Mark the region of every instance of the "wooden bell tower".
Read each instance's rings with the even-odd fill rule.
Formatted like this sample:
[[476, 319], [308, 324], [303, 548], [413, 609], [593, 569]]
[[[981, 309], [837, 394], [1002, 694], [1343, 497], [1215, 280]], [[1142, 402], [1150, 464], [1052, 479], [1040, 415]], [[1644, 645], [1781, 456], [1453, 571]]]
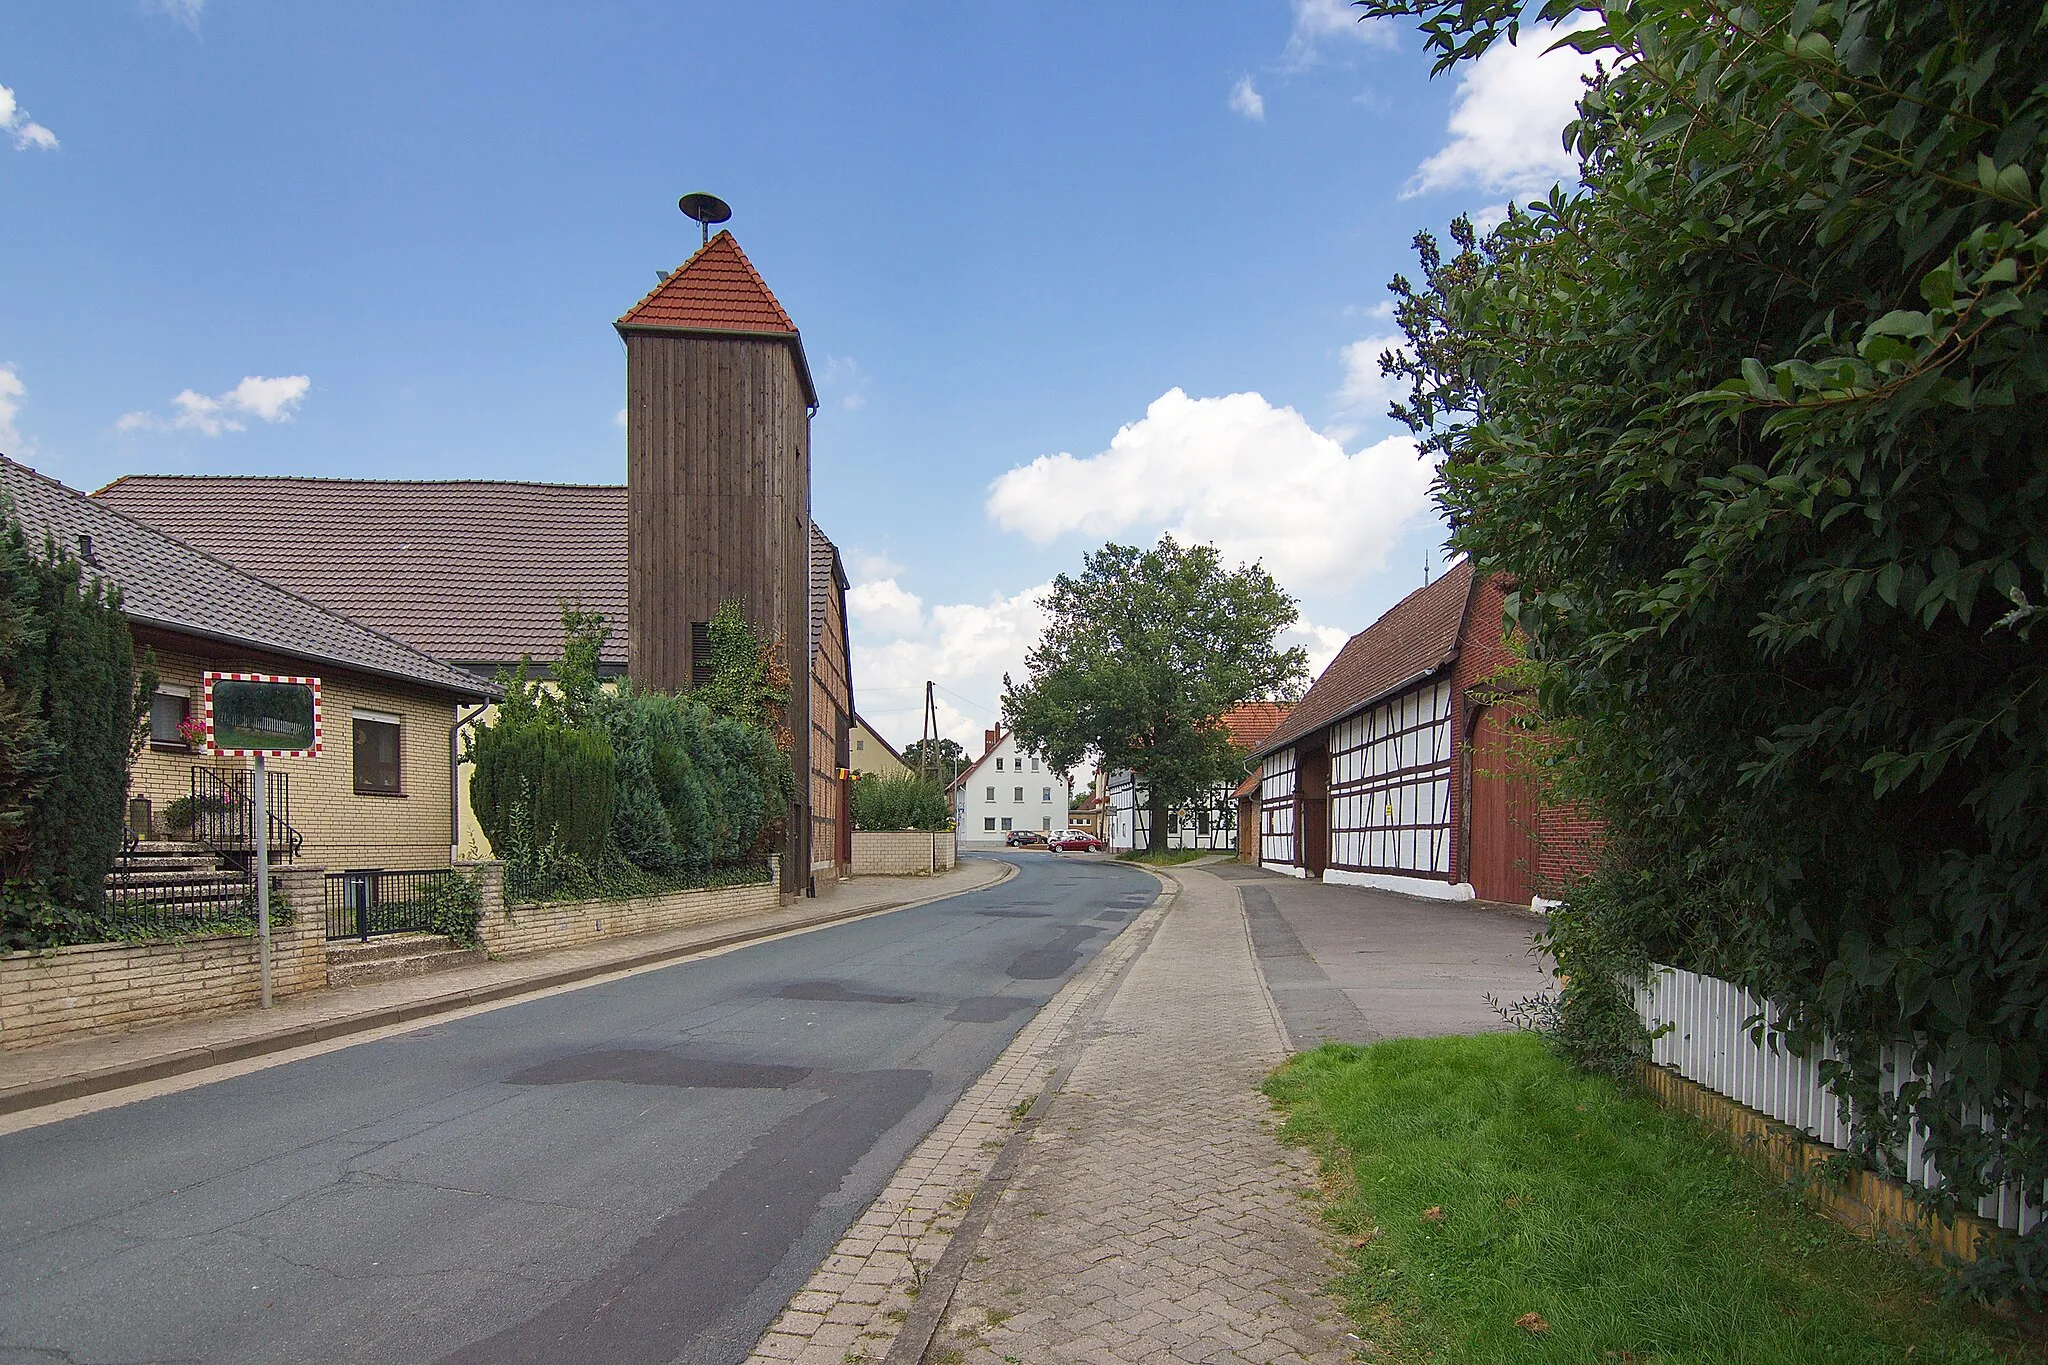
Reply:
[[722, 230], [615, 323], [627, 353], [628, 579], [628, 673], [637, 686], [683, 692], [705, 680], [706, 626], [724, 600], [738, 599], [761, 638], [779, 642], [792, 680], [787, 730], [794, 740], [790, 760], [803, 792], [787, 820], [791, 838], [782, 858], [784, 889], [802, 889], [809, 869], [809, 663], [810, 419], [818, 400], [797, 329], [728, 231]]

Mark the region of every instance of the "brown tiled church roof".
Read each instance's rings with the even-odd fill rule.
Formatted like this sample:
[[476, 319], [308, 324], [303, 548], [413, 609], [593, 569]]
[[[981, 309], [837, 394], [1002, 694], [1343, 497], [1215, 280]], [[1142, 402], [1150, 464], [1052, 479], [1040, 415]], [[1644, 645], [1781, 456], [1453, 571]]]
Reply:
[[838, 549], [813, 522], [810, 528], [808, 564], [809, 576], [809, 659], [815, 664], [825, 625], [835, 597], [845, 592], [849, 585]]
[[1406, 596], [1367, 629], [1352, 637], [1285, 719], [1253, 752], [1261, 757], [1383, 699], [1405, 685], [1444, 667], [1454, 659], [1474, 580], [1468, 560], [1461, 560], [1436, 581]]
[[496, 689], [472, 674], [143, 523], [9, 459], [0, 456], [0, 489], [34, 549], [47, 539], [85, 561], [85, 571], [120, 590], [122, 611], [131, 621], [181, 634], [301, 658], [314, 667], [331, 666], [405, 681], [472, 698], [496, 696]]
[[601, 661], [624, 668], [627, 648], [626, 489], [622, 487], [489, 481], [419, 481], [300, 478], [130, 475], [98, 491], [97, 501], [441, 658], [486, 669], [515, 664], [523, 654], [545, 662], [560, 657], [562, 601], [605, 614], [613, 628]]
[[[603, 614], [611, 627], [600, 662], [623, 670], [627, 662], [627, 490], [621, 486], [455, 480], [421, 481], [233, 476], [129, 475], [98, 491], [95, 500], [443, 659], [488, 671], [517, 664], [524, 655], [545, 664], [561, 657], [563, 601]], [[814, 524], [809, 540], [810, 652], [815, 657], [829, 593], [847, 586], [838, 550]]]

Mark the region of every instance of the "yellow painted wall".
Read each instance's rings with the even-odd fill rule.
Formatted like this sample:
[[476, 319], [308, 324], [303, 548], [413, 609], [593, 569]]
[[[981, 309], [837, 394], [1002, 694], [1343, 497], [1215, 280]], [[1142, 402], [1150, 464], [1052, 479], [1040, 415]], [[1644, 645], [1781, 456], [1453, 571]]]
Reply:
[[[444, 867], [449, 864], [450, 798], [449, 731], [456, 718], [454, 701], [443, 694], [352, 674], [328, 674], [308, 669], [322, 678], [323, 753], [316, 759], [266, 759], [269, 769], [289, 774], [292, 824], [305, 836], [299, 862], [336, 871], [354, 867], [396, 869]], [[360, 795], [354, 790], [353, 712], [359, 708], [401, 718], [400, 796]], [[150, 797], [160, 833], [164, 806], [190, 792], [190, 770], [195, 766], [252, 769], [253, 759], [209, 759], [202, 754], [150, 746], [137, 758], [130, 780], [131, 793]], [[158, 648], [154, 657], [160, 683], [189, 689], [193, 717], [202, 715], [202, 672], [221, 663]]]
[[895, 778], [909, 775], [910, 770], [896, 758], [879, 737], [857, 717], [852, 724], [850, 766], [856, 774]]

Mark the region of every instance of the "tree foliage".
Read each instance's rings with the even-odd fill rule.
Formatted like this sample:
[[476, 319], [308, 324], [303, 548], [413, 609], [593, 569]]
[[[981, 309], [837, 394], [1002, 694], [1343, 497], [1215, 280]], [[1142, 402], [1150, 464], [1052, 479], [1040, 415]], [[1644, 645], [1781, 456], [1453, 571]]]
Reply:
[[8, 516], [0, 524], [0, 949], [89, 941], [104, 898], [104, 881], [122, 845], [128, 777], [156, 678], [146, 655], [139, 663], [117, 595], [84, 573], [78, 561], [46, 541], [39, 555], [30, 549], [18, 523]]
[[[2020, 1096], [2048, 1092], [2048, 686], [2048, 440], [2048, 346], [2042, 335], [2048, 232], [2040, 201], [2048, 144], [2048, 36], [2038, 4], [1642, 2], [1610, 5], [1569, 43], [1608, 56], [1567, 137], [1583, 159], [1583, 190], [1528, 206], [1482, 242], [1460, 223], [1449, 258], [1420, 236], [1423, 283], [1394, 282], [1409, 354], [1387, 358], [1412, 389], [1398, 409], [1444, 458], [1440, 497], [1479, 569], [1512, 575], [1511, 615], [1527, 636], [1547, 719], [1567, 737], [1575, 794], [1601, 806], [1613, 834], [1602, 874], [1577, 897], [1579, 914], [1552, 935], [1567, 968], [1651, 957], [1729, 976], [1800, 1007], [1800, 1033], [1830, 1032], [1849, 1048], [1839, 1085], [1858, 1101], [1867, 1157], [1882, 1167], [1909, 1114], [1928, 1126], [1952, 1208], [2006, 1175], [2037, 1189], [2048, 1174], [2048, 1112]], [[1517, 30], [1524, 8], [1507, 0], [1369, 0], [1367, 13], [1417, 15], [1443, 70]], [[1878, 1094], [1879, 1048], [1905, 1040], [1942, 1079], [1889, 1102]], [[2039, 1233], [1987, 1265], [2010, 1290], [2039, 1293], [2048, 1244]], [[1584, 7], [1553, 0], [1537, 16], [1559, 20]]]
[[914, 772], [926, 771], [927, 751], [929, 746], [929, 770], [943, 785], [973, 764], [973, 756], [958, 742], [949, 738], [941, 737], [931, 741], [921, 739], [906, 746], [902, 752], [903, 762]]
[[1298, 617], [1296, 604], [1258, 563], [1226, 570], [1214, 546], [1183, 547], [1167, 535], [1151, 550], [1110, 544], [1087, 556], [1080, 576], [1059, 575], [1044, 603], [1050, 620], [1026, 659], [1027, 677], [1021, 684], [1005, 678], [1004, 713], [1024, 749], [1042, 752], [1058, 770], [1071, 770], [1092, 752], [1105, 770], [1132, 769], [1142, 774], [1152, 810], [1152, 848], [1164, 849], [1170, 815], [1217, 783], [1242, 779], [1241, 761], [1218, 718], [1231, 707], [1250, 701], [1291, 698], [1306, 679], [1306, 654], [1299, 648], [1279, 649], [1277, 639]]
[[603, 615], [564, 605], [564, 656], [552, 667], [553, 687], [531, 682], [528, 662], [499, 678], [505, 694], [493, 723], [475, 733], [470, 746], [472, 799], [485, 833], [505, 862], [514, 895], [541, 900], [569, 895], [639, 894], [677, 881], [694, 885], [761, 862], [775, 839], [796, 784], [776, 731], [788, 688], [776, 691], [774, 651], [762, 648], [741, 616], [721, 610], [722, 627], [713, 631], [725, 686], [682, 695], [636, 690], [627, 680], [603, 681], [598, 665], [610, 628]]

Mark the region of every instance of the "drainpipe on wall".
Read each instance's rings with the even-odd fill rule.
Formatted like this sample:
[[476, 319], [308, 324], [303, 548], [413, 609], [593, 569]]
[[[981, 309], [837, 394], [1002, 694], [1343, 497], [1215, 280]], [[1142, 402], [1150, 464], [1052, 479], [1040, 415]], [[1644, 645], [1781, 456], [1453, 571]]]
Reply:
[[449, 744], [451, 764], [450, 815], [450, 836], [451, 864], [459, 853], [460, 819], [460, 789], [458, 777], [461, 760], [461, 733], [491, 708], [489, 703], [480, 704], [466, 716], [462, 715], [459, 702], [456, 723], [451, 727]]

